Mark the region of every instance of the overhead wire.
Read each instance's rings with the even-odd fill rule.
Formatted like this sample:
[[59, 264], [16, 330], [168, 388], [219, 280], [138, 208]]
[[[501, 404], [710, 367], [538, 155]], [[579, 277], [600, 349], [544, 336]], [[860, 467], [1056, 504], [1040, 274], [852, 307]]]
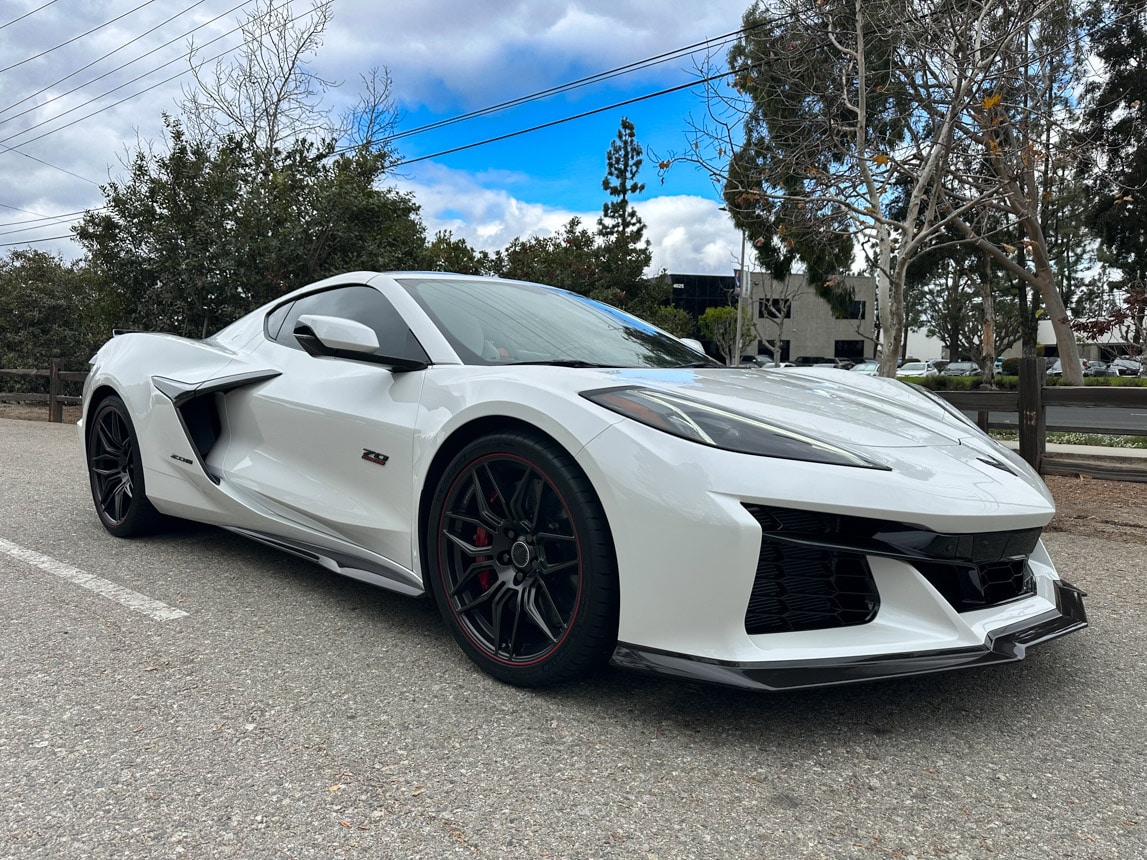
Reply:
[[144, 0], [146, 1], [114, 18], [84, 32], [70, 39], [22, 60], [0, 69], [1, 74], [60, 49], [104, 28], [153, 3], [158, 0]]
[[[0, 228], [30, 224], [37, 221], [52, 221], [70, 216], [83, 216], [86, 212], [94, 210], [77, 210], [50, 216], [39, 216], [35, 218], [12, 222], [0, 222]], [[15, 209], [18, 207], [12, 207], [0, 202], [0, 207]]]
[[59, 1], [57, 0], [47, 0], [49, 1], [36, 8], [29, 11], [18, 17], [0, 25], [0, 31], [27, 18]]
[[57, 236], [47, 237], [36, 239], [32, 239], [16, 242], [0, 243], [0, 247], [10, 247], [23, 246], [27, 245], [73, 238], [70, 234]]
[[[561, 118], [527, 128], [429, 154], [401, 160], [391, 166], [398, 167], [448, 155], [542, 130], [576, 120], [683, 90], [726, 77], [734, 73], [734, 69], [714, 75], [708, 76], [654, 92], [645, 94], [608, 105]], [[335, 152], [356, 148], [350, 147]]]
[[[255, 0], [244, 0], [237, 5], [148, 51], [71, 89], [67, 90], [16, 114], [0, 119], [0, 124], [13, 120], [30, 112], [42, 109], [51, 103], [87, 87], [187, 37], [245, 6]], [[191, 10], [207, 0], [200, 0], [181, 12], [85, 66], [26, 96], [0, 110], [2, 114], [62, 83], [142, 38], [167, 23]], [[235, 32], [242, 27], [236, 27], [218, 38], [222, 38]], [[164, 68], [169, 63], [157, 68]]]
[[100, 183], [80, 175], [60, 166], [24, 152], [14, 147], [4, 146], [0, 144], [3, 148], [3, 152], [12, 152], [36, 162], [64, 173], [81, 180], [97, 186], [98, 187]]
[[390, 135], [387, 141], [392, 141], [490, 114], [575, 90], [589, 85], [650, 68], [663, 63], [699, 52], [703, 48], [720, 47], [747, 31], [743, 28], [651, 57], [601, 72], [530, 94]]
[[0, 203], [0, 208], [9, 209], [15, 211], [22, 212], [36, 216], [41, 219], [49, 219], [54, 216], [43, 216], [37, 213], [18, 207], [3, 203]]
[[[721, 46], [747, 31], [743, 28], [647, 58], [467, 113], [396, 134], [393, 140], [455, 124], [473, 118], [484, 116], [600, 82], [653, 67], [673, 59]], [[428, 155], [402, 160], [393, 166], [410, 164], [523, 135], [675, 92], [728, 76], [731, 72], [692, 80], [688, 82], [538, 125]], [[85, 116], [19, 144], [23, 146], [70, 127], [84, 120], [182, 76], [185, 71]], [[78, 106], [82, 107], [171, 64], [174, 60]], [[0, 140], [1, 145], [52, 120], [48, 120]], [[204, 61], [210, 62], [236, 50], [237, 46]], [[205, 44], [210, 44], [236, 31], [232, 30]], [[358, 147], [343, 147], [335, 152], [344, 152]], [[38, 241], [52, 241], [61, 237], [49, 237]], [[4, 148], [26, 155], [13, 147]], [[57, 119], [65, 114], [60, 114], [50, 119]], [[309, 12], [291, 19], [296, 20]], [[52, 226], [44, 223], [40, 228]]]
[[[0, 140], [0, 144], [4, 144], [94, 103], [175, 63], [188, 58], [191, 54], [181, 54], [171, 60], [71, 108], [12, 134]], [[66, 129], [177, 79], [190, 72], [189, 68], [134, 93], [76, 119], [31, 138], [19, 141], [15, 146], [24, 146]], [[241, 43], [204, 60], [204, 64], [213, 62], [241, 48], [246, 43]], [[242, 29], [241, 25], [206, 42], [196, 49], [200, 50]], [[291, 19], [286, 23], [292, 23], [310, 14], [309, 10]]]
[[0, 236], [5, 236], [38, 230], [42, 230], [62, 226], [82, 220], [85, 215], [74, 215], [70, 217], [62, 217], [37, 225], [10, 230], [0, 230]]

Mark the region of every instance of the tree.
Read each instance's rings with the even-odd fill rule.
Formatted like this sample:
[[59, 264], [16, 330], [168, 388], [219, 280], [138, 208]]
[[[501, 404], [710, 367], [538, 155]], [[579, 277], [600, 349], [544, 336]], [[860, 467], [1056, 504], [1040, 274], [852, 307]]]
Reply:
[[315, 144], [301, 138], [277, 155], [276, 165], [266, 165], [245, 138], [227, 138], [219, 145], [187, 138], [178, 120], [166, 119], [167, 152], [138, 149], [126, 180], [104, 185], [105, 207], [88, 212], [74, 230], [100, 287], [100, 307], [109, 325], [170, 331], [189, 336], [206, 336], [212, 329], [289, 290], [339, 272], [360, 269], [415, 269], [424, 256], [425, 232], [412, 196], [375, 186], [384, 168], [385, 155], [362, 149], [332, 157], [333, 143]]
[[426, 248], [424, 267], [431, 271], [451, 272], [461, 274], [484, 275], [495, 274], [501, 271], [505, 265], [500, 254], [492, 255], [483, 250], [479, 251], [470, 246], [464, 238], [455, 238], [450, 231], [439, 230]]
[[92, 311], [93, 300], [84, 270], [77, 265], [64, 263], [61, 258], [38, 250], [16, 250], [0, 261], [0, 367], [45, 368], [51, 358], [59, 358], [66, 369], [84, 370], [91, 355], [111, 332], [100, 327]]
[[641, 278], [651, 259], [650, 243], [644, 237], [645, 225], [631, 204], [629, 196], [641, 193], [646, 185], [636, 180], [642, 164], [643, 149], [636, 140], [634, 124], [627, 118], [622, 118], [616, 137], [611, 144], [606, 156], [607, 172], [602, 181], [602, 189], [608, 192], [611, 199], [603, 205], [602, 215], [598, 222], [598, 235], [603, 251], [603, 280], [606, 287], [625, 291]]
[[[728, 306], [714, 306], [706, 309], [699, 318], [698, 325], [702, 338], [712, 342], [728, 366], [739, 364], [740, 356], [736, 356], [738, 312], [736, 308]], [[744, 315], [742, 319], [740, 343], [746, 343], [755, 338], [755, 329], [751, 315]]]
[[[1064, 104], [1046, 96], [1061, 92], [1062, 71], [1071, 67], [1068, 0], [1028, 0], [1017, 10], [984, 0], [956, 4], [939, 0], [780, 0], [756, 3], [745, 13], [743, 33], [729, 55], [733, 94], [713, 83], [708, 102], [709, 118], [699, 126], [690, 158], [723, 180], [727, 202], [732, 194], [734, 216], [767, 230], [763, 265], [793, 253], [814, 276], [829, 269], [817, 256], [830, 248], [839, 257], [847, 244], [864, 254], [877, 279], [884, 343], [899, 344], [904, 326], [904, 289], [907, 266], [952, 227], [1038, 291], [1049, 309], [1063, 356], [1076, 354], [1038, 217], [1043, 188], [1022, 165], [1038, 160]], [[1033, 270], [1018, 264], [993, 234], [978, 231], [978, 215], [995, 208], [1024, 226]], [[895, 365], [895, 349], [885, 349], [880, 372], [891, 376]], [[1022, 87], [1034, 94], [1043, 79], [1042, 99], [1012, 99]], [[963, 153], [975, 153], [975, 161], [960, 160]]]
[[321, 78], [308, 68], [333, 17], [333, 0], [314, 0], [309, 14], [295, 15], [290, 0], [260, 0], [239, 25], [245, 40], [235, 57], [218, 61], [208, 71], [192, 42], [188, 57], [195, 85], [184, 88], [181, 109], [187, 134], [194, 141], [218, 146], [227, 138], [238, 138], [257, 164], [274, 165], [281, 154], [302, 138], [314, 142], [337, 141], [349, 148], [369, 149], [389, 163], [394, 155], [387, 141], [398, 120], [388, 69], [375, 67], [361, 77], [362, 87], [356, 104], [337, 120], [323, 104], [325, 95], [337, 85]]
[[1108, 316], [1112, 328], [1123, 332], [1141, 353], [1144, 347], [1144, 304], [1142, 296], [1147, 279], [1147, 148], [1142, 144], [1147, 130], [1147, 11], [1137, 0], [1116, 0], [1110, 3], [1096, 4], [1092, 10], [1092, 46], [1104, 66], [1104, 74], [1088, 88], [1084, 132], [1088, 145], [1089, 199], [1093, 202], [1085, 218], [1100, 242], [1100, 262], [1121, 272], [1122, 276], [1113, 280], [1108, 310], [1092, 316], [1102, 329], [1102, 319]]
[[582, 227], [580, 219], [574, 217], [558, 233], [547, 237], [515, 238], [502, 252], [503, 268], [500, 274], [505, 277], [551, 285], [587, 296], [603, 286], [600, 273], [600, 253], [594, 234]]

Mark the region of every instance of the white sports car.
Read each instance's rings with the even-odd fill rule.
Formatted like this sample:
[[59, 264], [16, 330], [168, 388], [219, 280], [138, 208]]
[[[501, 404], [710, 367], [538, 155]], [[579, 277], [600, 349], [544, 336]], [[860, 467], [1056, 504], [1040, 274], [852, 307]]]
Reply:
[[458, 644], [481, 669], [506, 682], [531, 687], [571, 680], [605, 663], [757, 689], [795, 688], [943, 670], [1024, 658], [1026, 647], [1087, 626], [1080, 592], [1060, 579], [1039, 538], [1054, 509], [1045, 485], [1023, 462], [929, 393], [892, 380], [824, 370], [771, 373], [720, 366], [685, 343], [633, 317], [575, 294], [534, 284], [448, 274], [359, 272], [328, 279], [284, 296], [201, 341], [156, 333], [120, 333], [98, 351], [86, 384], [81, 429], [96, 510], [108, 532], [125, 537], [156, 529], [167, 515], [211, 523], [406, 595], [431, 594]]

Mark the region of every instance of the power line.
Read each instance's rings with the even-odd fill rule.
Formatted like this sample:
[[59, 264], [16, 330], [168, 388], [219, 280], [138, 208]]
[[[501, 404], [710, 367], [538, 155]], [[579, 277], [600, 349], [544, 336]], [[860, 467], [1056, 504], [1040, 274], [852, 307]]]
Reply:
[[[99, 211], [107, 207], [100, 207], [96, 209], [89, 209], [72, 211], [51, 216], [40, 216], [36, 218], [12, 222], [6, 222], [0, 223], [0, 228], [30, 224], [39, 221], [53, 221], [71, 216], [81, 216], [90, 211]], [[28, 211], [13, 207], [0, 203], [0, 207], [14, 209], [18, 211]], [[51, 226], [49, 225], [40, 225], [43, 226]]]
[[0, 73], [6, 72], [68, 45], [84, 37], [100, 30], [157, 1], [155, 0], [145, 0], [147, 1], [110, 20], [53, 47], [13, 64], [0, 69]]
[[[49, 104], [101, 80], [187, 37], [245, 6], [254, 0], [245, 0], [228, 10], [148, 51], [104, 73], [21, 112], [0, 120], [0, 124], [10, 121], [33, 111], [42, 109]], [[179, 17], [206, 0], [199, 0], [193, 6], [189, 7], [161, 24], [77, 70], [1, 109], [0, 113], [4, 113], [26, 101], [47, 91], [142, 38], [175, 18]], [[218, 37], [209, 44], [235, 32], [242, 27], [237, 27]], [[150, 74], [166, 66], [161, 66], [145, 74]], [[182, 59], [182, 55], [175, 59]]]
[[41, 164], [59, 171], [81, 180], [97, 186], [98, 187], [100, 183], [75, 173], [67, 169], [39, 158], [31, 155], [13, 147], [3, 146], [4, 152], [12, 152]]
[[13, 247], [40, 243], [73, 238], [70, 234], [58, 236], [48, 237], [37, 239], [31, 239], [20, 242], [0, 243], [0, 247]]
[[49, 219], [55, 216], [42, 216], [38, 213], [8, 204], [0, 203], [0, 207], [37, 216], [37, 218], [45, 219]]
[[[147, 77], [173, 64], [190, 56], [190, 53], [181, 55], [132, 79], [52, 117], [46, 119], [0, 140], [1, 145], [72, 113]], [[16, 145], [23, 146], [68, 128], [177, 79], [190, 72], [189, 68], [152, 85], [63, 125], [32, 138], [21, 141]], [[244, 42], [203, 61], [204, 64], [213, 62], [242, 47]], [[242, 29], [242, 25], [199, 46], [200, 50]], [[310, 14], [310, 10], [291, 19], [286, 23], [292, 23]]]
[[38, 224], [38, 225], [11, 230], [6, 230], [0, 231], [0, 236], [14, 235], [14, 234], [57, 227], [77, 221], [82, 220], [83, 215], [65, 218], [61, 217], [48, 223]]
[[[724, 72], [618, 102], [527, 128], [430, 154], [399, 161], [390, 166], [398, 167], [459, 152], [556, 126], [562, 124], [683, 90], [735, 74], [735, 70], [729, 70]], [[335, 151], [336, 153], [349, 151], [358, 147], [346, 147]]]
[[[744, 28], [660, 54], [540, 91], [412, 129], [396, 133], [387, 138], [388, 142], [458, 123], [473, 118], [483, 116], [567, 92], [633, 72], [643, 70], [665, 62], [695, 53], [704, 48], [720, 47], [748, 30]], [[763, 25], [758, 24], [748, 29], [754, 29]]]
[[52, 5], [58, 0], [49, 0], [46, 3], [16, 18], [11, 20], [0, 26], [0, 31], [20, 21], [25, 19], [47, 7]]

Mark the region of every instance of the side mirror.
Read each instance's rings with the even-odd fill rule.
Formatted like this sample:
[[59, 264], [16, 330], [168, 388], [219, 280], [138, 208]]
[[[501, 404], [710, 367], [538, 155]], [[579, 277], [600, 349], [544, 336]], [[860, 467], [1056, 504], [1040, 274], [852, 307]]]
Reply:
[[318, 357], [329, 357], [367, 361], [385, 366], [396, 372], [404, 372], [426, 369], [426, 361], [410, 358], [377, 354], [380, 347], [376, 332], [364, 324], [345, 318], [312, 314], [302, 314], [293, 329], [293, 336], [308, 354]]
[[683, 343], [697, 352], [703, 355], [705, 354], [704, 348], [699, 340], [692, 338], [679, 338]]
[[356, 321], [344, 318], [311, 314], [300, 315], [293, 331], [295, 338], [310, 355], [333, 355], [338, 351], [366, 354], [374, 353], [380, 348], [376, 333], [369, 327]]

